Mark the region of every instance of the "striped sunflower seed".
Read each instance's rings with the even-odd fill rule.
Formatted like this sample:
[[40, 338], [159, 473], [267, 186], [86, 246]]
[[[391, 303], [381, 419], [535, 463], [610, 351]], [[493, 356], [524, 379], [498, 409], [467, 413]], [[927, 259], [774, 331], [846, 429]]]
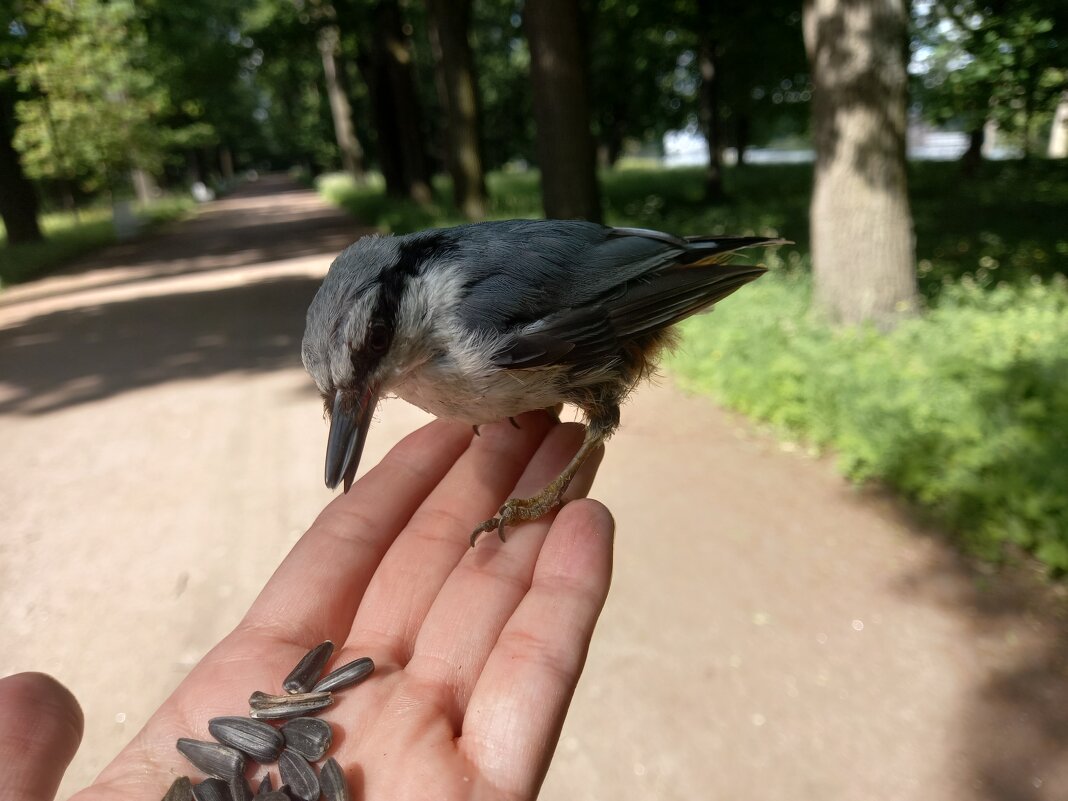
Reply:
[[229, 790], [232, 801], [252, 801], [254, 797], [252, 790], [245, 776], [240, 774], [229, 782]]
[[260, 763], [268, 763], [276, 760], [285, 744], [282, 734], [272, 726], [261, 721], [243, 717], [229, 716], [213, 718], [208, 723], [209, 732], [221, 743], [235, 748]]
[[176, 744], [177, 749], [196, 767], [209, 776], [228, 781], [243, 773], [245, 765], [245, 757], [241, 752], [229, 746], [187, 738], [179, 738]]
[[313, 688], [313, 692], [321, 692], [334, 691], [355, 685], [371, 674], [375, 667], [372, 659], [368, 657], [362, 657], [336, 669], [320, 680]]
[[176, 779], [172, 784], [161, 801], [192, 801], [193, 797], [192, 786], [190, 779], [184, 776]]
[[329, 749], [332, 743], [332, 731], [330, 725], [321, 719], [306, 717], [300, 717], [289, 720], [282, 725], [281, 730], [285, 742], [285, 746], [300, 754], [311, 762], [316, 762], [322, 758]]
[[265, 773], [260, 782], [257, 792], [257, 796], [261, 796], [273, 791], [273, 785], [270, 773]]
[[294, 694], [309, 692], [320, 677], [325, 666], [334, 650], [334, 644], [328, 640], [313, 648], [302, 658], [285, 679], [282, 686], [287, 693]]
[[326, 801], [351, 801], [351, 796], [345, 776], [340, 766], [334, 758], [330, 757], [322, 765], [320, 771], [320, 781], [322, 793]]
[[192, 790], [193, 798], [197, 801], [231, 801], [230, 791], [225, 781], [217, 778], [210, 778], [193, 786]]
[[282, 781], [289, 786], [290, 793], [303, 801], [317, 801], [321, 793], [319, 780], [314, 769], [303, 756], [287, 748], [282, 753], [279, 760], [279, 771]]
[[328, 692], [316, 692], [281, 696], [271, 695], [257, 691], [253, 693], [249, 700], [250, 708], [250, 717], [262, 720], [294, 718], [312, 713], [325, 708], [333, 702], [332, 695]]

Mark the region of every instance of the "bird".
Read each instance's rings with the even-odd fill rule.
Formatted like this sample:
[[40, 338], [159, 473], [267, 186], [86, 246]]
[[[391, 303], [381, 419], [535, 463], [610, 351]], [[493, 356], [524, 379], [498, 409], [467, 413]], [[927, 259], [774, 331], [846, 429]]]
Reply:
[[384, 396], [397, 396], [432, 414], [477, 426], [513, 418], [526, 411], [573, 405], [585, 416], [585, 435], [580, 448], [558, 477], [532, 498], [508, 498], [494, 516], [477, 525], [470, 537], [472, 547], [482, 533], [495, 530], [503, 541], [507, 527], [544, 516], [562, 503], [564, 492], [584, 462], [620, 425], [620, 403], [653, 370], [663, 349], [674, 343], [677, 322], [709, 307], [767, 271], [761, 265], [731, 262], [740, 249], [786, 243], [778, 238], [755, 236], [677, 236], [659, 231], [562, 220], [511, 220], [473, 223], [397, 236], [376, 234], [359, 239], [336, 257], [308, 310], [301, 352], [304, 365], [320, 393], [330, 420], [324, 480], [330, 490], [343, 483], [346, 494], [353, 482], [377, 402]]

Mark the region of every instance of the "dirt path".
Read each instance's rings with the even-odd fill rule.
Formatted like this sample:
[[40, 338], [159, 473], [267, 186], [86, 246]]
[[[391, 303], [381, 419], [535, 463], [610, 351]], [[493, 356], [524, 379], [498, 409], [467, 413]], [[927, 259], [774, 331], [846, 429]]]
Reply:
[[[611, 444], [594, 494], [611, 506], [619, 522], [616, 580], [542, 798], [554, 801], [734, 798], [792, 801], [847, 799], [1036, 801], [1068, 798], [1068, 625], [1030, 585], [978, 573], [884, 500], [852, 490], [825, 464], [792, 453], [706, 402], [665, 387], [645, 389], [624, 411], [624, 428]], [[271, 177], [205, 209], [197, 219], [144, 241], [113, 248], [57, 276], [0, 294], [0, 502], [6, 531], [0, 542], [0, 674], [29, 669], [50, 671], [74, 690], [87, 712], [86, 738], [62, 795], [89, 781], [213, 642], [230, 629], [279, 560], [329, 497], [320, 480], [324, 427], [315, 395], [298, 362], [304, 310], [332, 256], [361, 232], [356, 225], [299, 188]], [[368, 465], [426, 416], [400, 402], [384, 406], [363, 457]]]

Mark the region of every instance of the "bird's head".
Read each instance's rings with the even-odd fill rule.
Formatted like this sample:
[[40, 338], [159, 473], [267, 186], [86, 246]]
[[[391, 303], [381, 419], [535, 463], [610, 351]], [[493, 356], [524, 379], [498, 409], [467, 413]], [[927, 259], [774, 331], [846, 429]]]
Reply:
[[343, 481], [346, 492], [353, 481], [378, 398], [402, 375], [428, 356], [425, 329], [430, 322], [422, 292], [417, 290], [428, 254], [425, 243], [406, 243], [400, 238], [372, 236], [359, 240], [338, 256], [308, 310], [302, 349], [302, 361], [322, 395], [330, 421], [324, 481], [331, 490]]

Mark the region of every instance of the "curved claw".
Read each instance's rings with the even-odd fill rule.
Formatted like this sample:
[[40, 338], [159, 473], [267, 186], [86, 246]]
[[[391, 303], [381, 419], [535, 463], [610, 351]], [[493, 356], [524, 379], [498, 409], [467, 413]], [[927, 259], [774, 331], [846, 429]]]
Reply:
[[501, 531], [506, 522], [502, 519], [495, 516], [481, 523], [472, 533], [470, 537], [470, 546], [474, 548], [478, 539], [482, 534], [495, 528], [498, 528], [498, 533], [501, 537]]

